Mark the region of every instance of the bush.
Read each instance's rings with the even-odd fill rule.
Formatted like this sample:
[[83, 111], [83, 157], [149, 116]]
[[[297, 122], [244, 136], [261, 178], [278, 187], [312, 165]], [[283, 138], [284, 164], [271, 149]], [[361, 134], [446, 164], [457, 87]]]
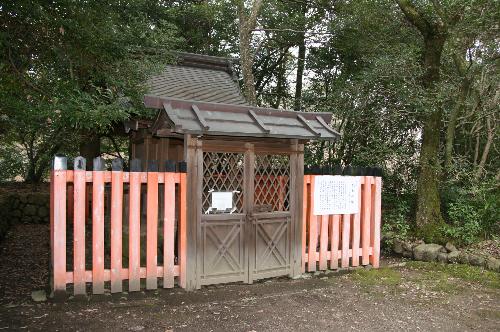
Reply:
[[454, 203], [450, 203], [448, 207], [448, 213], [450, 224], [443, 227], [446, 235], [462, 244], [470, 244], [477, 241], [483, 230], [481, 226], [481, 216], [478, 210], [468, 202], [465, 199]]
[[487, 239], [500, 232], [500, 220], [498, 215], [500, 198], [500, 191], [494, 178], [489, 180], [485, 180], [479, 183], [471, 183], [467, 185], [460, 186], [452, 185], [447, 188], [443, 195], [443, 206], [447, 223], [443, 228], [444, 233], [451, 239], [460, 244], [467, 245], [478, 241], [482, 239]]
[[22, 154], [20, 148], [14, 144], [6, 143], [4, 141], [4, 144], [0, 146], [0, 182], [8, 181], [12, 181], [18, 176], [24, 177], [25, 173], [26, 166], [25, 162], [25, 158]]
[[395, 196], [388, 193], [384, 195], [382, 200], [383, 204], [382, 223], [382, 232], [384, 240], [383, 247], [392, 248], [395, 239], [404, 240], [408, 238], [411, 234], [412, 229], [411, 225], [412, 201], [410, 196]]

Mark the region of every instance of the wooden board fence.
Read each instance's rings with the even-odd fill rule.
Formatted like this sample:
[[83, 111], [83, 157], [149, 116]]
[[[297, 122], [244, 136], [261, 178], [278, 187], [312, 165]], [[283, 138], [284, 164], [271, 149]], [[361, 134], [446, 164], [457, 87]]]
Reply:
[[332, 269], [343, 268], [372, 264], [375, 268], [379, 266], [380, 248], [381, 202], [381, 188], [382, 184], [381, 177], [367, 176], [361, 176], [361, 187], [359, 192], [360, 212], [355, 214], [331, 215], [318, 216], [313, 214], [313, 207], [314, 179], [316, 175], [304, 175], [302, 239], [302, 272], [309, 271]]
[[[158, 164], [151, 164], [146, 172], [141, 172], [139, 160], [132, 160], [130, 172], [124, 172], [122, 160], [113, 160], [112, 171], [104, 171], [104, 160], [98, 158], [94, 159], [93, 171], [86, 171], [86, 160], [81, 157], [75, 158], [74, 170], [67, 170], [67, 162], [65, 157], [55, 157], [51, 174], [51, 212], [50, 216], [52, 285], [55, 294], [66, 291], [67, 284], [73, 284], [75, 295], [86, 294], [86, 283], [92, 283], [92, 291], [95, 295], [104, 293], [106, 282], [110, 282], [111, 293], [123, 292], [123, 281], [128, 280], [128, 291], [140, 291], [140, 278], [146, 278], [146, 289], [157, 289], [157, 278], [163, 278], [163, 288], [174, 288], [174, 281], [177, 276], [179, 287], [185, 287], [186, 247], [186, 181], [185, 166], [181, 172], [175, 172], [175, 162], [166, 162], [166, 172], [158, 172]], [[144, 185], [146, 189], [147, 211], [146, 229], [147, 243], [141, 243], [141, 199]], [[92, 247], [86, 246], [86, 228], [89, 188], [91, 188], [91, 217]], [[123, 267], [123, 231], [124, 225], [128, 225], [128, 268]], [[158, 265], [158, 234], [163, 231], [163, 265]], [[105, 268], [105, 239], [110, 239], [110, 266]], [[111, 186], [110, 206], [106, 207], [105, 186]], [[146, 266], [141, 266], [141, 245], [146, 246]], [[163, 230], [158, 226], [159, 204], [163, 204], [162, 222]], [[86, 269], [86, 255], [92, 256], [91, 269]], [[73, 248], [72, 259], [67, 261], [68, 245]], [[175, 261], [175, 237], [178, 238], [177, 265]], [[128, 186], [128, 200], [124, 199], [124, 186]], [[175, 226], [176, 206], [179, 210], [177, 228]], [[105, 220], [105, 209], [110, 211], [109, 221]], [[108, 221], [110, 234], [105, 234], [105, 225]], [[67, 234], [68, 227], [72, 226], [73, 234]], [[164, 201], [159, 201], [161, 189]], [[67, 269], [67, 264], [72, 261], [72, 267]], [[67, 244], [67, 238], [73, 242]]]

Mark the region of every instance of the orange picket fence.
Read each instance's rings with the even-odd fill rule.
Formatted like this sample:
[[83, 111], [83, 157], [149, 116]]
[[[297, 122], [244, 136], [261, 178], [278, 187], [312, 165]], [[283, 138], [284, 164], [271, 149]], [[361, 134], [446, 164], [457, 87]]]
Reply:
[[379, 267], [380, 247], [381, 203], [381, 188], [382, 184], [381, 177], [367, 176], [360, 176], [359, 204], [360, 212], [355, 214], [331, 215], [313, 215], [313, 207], [314, 179], [316, 175], [304, 175], [303, 211], [302, 256], [302, 272], [309, 271], [332, 269], [338, 269], [340, 259], [340, 267], [344, 268], [370, 264], [374, 267]]
[[[111, 293], [122, 292], [124, 281], [128, 281], [128, 291], [140, 291], [141, 279], [146, 278], [146, 289], [156, 289], [158, 285], [158, 277], [162, 279], [164, 288], [173, 288], [176, 276], [180, 287], [185, 287], [186, 255], [186, 176], [184, 166], [179, 173], [175, 171], [176, 163], [167, 161], [164, 172], [159, 172], [157, 164], [152, 163], [146, 172], [141, 171], [140, 160], [132, 160], [130, 172], [124, 172], [121, 160], [117, 159], [113, 161], [112, 171], [104, 171], [104, 159], [95, 158], [93, 171], [85, 171], [85, 158], [79, 157], [75, 159], [74, 170], [67, 170], [66, 157], [55, 157], [51, 176], [51, 219], [50, 223], [51, 245], [51, 264], [52, 284], [54, 293], [65, 292], [68, 284], [73, 284], [74, 295], [86, 294], [86, 283], [91, 283], [93, 294], [103, 294], [109, 281]], [[159, 254], [164, 258], [158, 262]], [[145, 239], [140, 237], [145, 234]]]

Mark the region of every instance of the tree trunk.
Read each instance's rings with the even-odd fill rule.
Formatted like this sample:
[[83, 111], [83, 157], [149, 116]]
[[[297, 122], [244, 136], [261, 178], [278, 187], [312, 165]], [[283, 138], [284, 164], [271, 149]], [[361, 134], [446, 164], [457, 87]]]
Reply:
[[299, 45], [297, 65], [296, 86], [295, 90], [294, 107], [295, 111], [301, 111], [302, 105], [301, 101], [302, 101], [303, 74], [305, 65], [306, 47], [304, 38], [302, 38], [302, 43], [303, 44]]
[[457, 102], [450, 115], [446, 133], [445, 150], [445, 171], [450, 171], [452, 163], [454, 141], [456, 128], [459, 115], [464, 112], [466, 105], [466, 100], [469, 93], [472, 78], [470, 76], [465, 62], [457, 52], [452, 55], [458, 73], [462, 78], [462, 83], [459, 90]]
[[[419, 162], [420, 166], [419, 175], [417, 183], [417, 200], [416, 223], [421, 230], [425, 230], [430, 226], [435, 226], [443, 223], [443, 220], [440, 208], [439, 182], [440, 176], [439, 149], [440, 145], [440, 131], [442, 119], [442, 112], [438, 104], [436, 108], [426, 115], [424, 119], [422, 136], [422, 142]], [[444, 35], [424, 36], [425, 49], [424, 52], [424, 65], [425, 73], [423, 79], [423, 86], [431, 96], [436, 85], [441, 77], [439, 72], [441, 55], [445, 40], [445, 36]]]
[[100, 136], [95, 133], [87, 133], [84, 138], [79, 148], [80, 155], [86, 159], [86, 164], [87, 170], [93, 170], [93, 159], [101, 155], [100, 142]]
[[456, 127], [459, 115], [462, 114], [465, 108], [465, 104], [470, 85], [470, 80], [466, 77], [465, 77], [460, 88], [459, 94], [456, 106], [453, 109], [450, 115], [446, 133], [445, 158], [445, 168], [447, 172], [451, 169], [453, 153], [453, 149]]
[[425, 120], [423, 130], [423, 136], [420, 154], [419, 164], [420, 164], [419, 176], [417, 184], [417, 209], [416, 222], [418, 227], [421, 228], [432, 223], [442, 223], [442, 218], [440, 208], [439, 184], [438, 180], [440, 176], [438, 155], [439, 151], [439, 139], [441, 123], [441, 112], [435, 111]]
[[305, 65], [306, 50], [307, 52], [306, 45], [305, 35], [306, 23], [307, 5], [305, 2], [302, 6], [302, 10], [304, 22], [302, 29], [304, 32], [300, 34], [300, 38], [298, 52], [297, 67], [296, 82], [294, 103], [294, 107], [295, 111], [301, 111], [302, 105], [302, 99], [303, 77]]
[[247, 15], [245, 10], [244, 1], [240, 0], [238, 3], [239, 29], [239, 35], [240, 39], [239, 44], [240, 54], [240, 58], [243, 80], [243, 92], [247, 102], [253, 105], [257, 104], [254, 75], [253, 70], [254, 54], [251, 48], [252, 32], [255, 29], [256, 25], [257, 16], [260, 10], [262, 4], [262, 0], [254, 0], [249, 14]]
[[[441, 105], [436, 105], [434, 109], [425, 114], [423, 118], [422, 141], [419, 163], [420, 168], [417, 183], [417, 201], [416, 224], [424, 238], [431, 241], [436, 240], [435, 236], [439, 236], [439, 228], [443, 221], [440, 206], [439, 184], [440, 178], [439, 150], [440, 144], [440, 132], [442, 117]], [[430, 19], [425, 15], [409, 0], [395, 0], [406, 17], [420, 32], [424, 40], [423, 66], [424, 72], [422, 84], [430, 98], [435, 94], [435, 87], [440, 79], [440, 63], [443, 47], [447, 37], [446, 25], [440, 19], [436, 20]]]
[[476, 171], [475, 178], [475, 180], [477, 180], [482, 176], [487, 160], [490, 149], [494, 139], [495, 133], [495, 129], [494, 125], [492, 125], [490, 116], [488, 116], [486, 122], [487, 120], [487, 130], [488, 128], [487, 136], [487, 140], [485, 146], [483, 150], [482, 156]]

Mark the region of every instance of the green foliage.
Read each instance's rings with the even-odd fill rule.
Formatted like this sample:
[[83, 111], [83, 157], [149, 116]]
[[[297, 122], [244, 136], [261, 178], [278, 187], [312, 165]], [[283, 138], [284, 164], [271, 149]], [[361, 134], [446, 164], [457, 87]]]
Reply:
[[500, 222], [498, 218], [498, 212], [500, 208], [500, 190], [495, 179], [491, 178], [481, 183], [472, 182], [459, 184], [453, 182], [448, 185], [444, 195], [444, 204], [446, 217], [448, 222], [444, 229], [444, 233], [459, 244], [470, 244], [481, 239], [489, 238], [491, 235], [500, 233]]
[[445, 226], [445, 234], [461, 243], [470, 244], [477, 240], [482, 231], [481, 224], [480, 225], [481, 220], [479, 212], [471, 205], [466, 201], [458, 201], [460, 202], [450, 203], [448, 207], [448, 214], [452, 225]]
[[392, 239], [405, 239], [409, 236], [411, 229], [411, 213], [410, 215], [411, 208], [409, 200], [403, 197], [393, 197], [389, 195], [383, 195], [384, 205], [384, 210], [382, 224], [382, 233]]
[[19, 147], [12, 144], [7, 144], [3, 143], [5, 144], [0, 145], [0, 181], [11, 181], [15, 179], [19, 174], [24, 174], [26, 167], [25, 163], [25, 159], [19, 151]]
[[41, 180], [47, 169], [51, 157], [57, 152], [78, 149], [79, 131], [90, 130], [99, 134], [111, 132], [114, 126], [134, 115], [148, 116], [151, 112], [144, 109], [142, 105], [146, 78], [170, 58], [164, 53], [177, 43], [175, 26], [165, 20], [169, 9], [158, 2], [140, 1], [103, 2], [45, 1], [4, 1], [0, 8], [0, 24], [2, 28], [0, 35], [0, 100], [0, 114], [4, 120], [3, 139], [20, 147], [28, 160], [25, 175], [26, 180], [36, 182]]

